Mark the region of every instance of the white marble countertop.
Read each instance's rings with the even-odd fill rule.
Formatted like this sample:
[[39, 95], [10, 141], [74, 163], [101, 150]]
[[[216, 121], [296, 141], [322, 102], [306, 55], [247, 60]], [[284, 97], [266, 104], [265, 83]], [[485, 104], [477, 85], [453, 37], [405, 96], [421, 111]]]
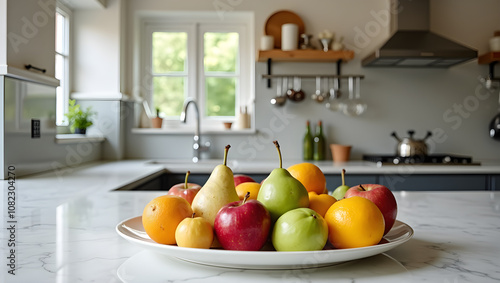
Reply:
[[[498, 161], [481, 161], [479, 165], [382, 165], [380, 166], [375, 163], [366, 161], [351, 161], [343, 163], [335, 163], [332, 161], [322, 161], [310, 162], [319, 166], [325, 174], [339, 174], [344, 167], [350, 174], [406, 174], [410, 173], [419, 174], [500, 174], [500, 160]], [[145, 160], [145, 164], [157, 165], [162, 166], [170, 172], [183, 174], [188, 170], [195, 173], [210, 173], [214, 167], [222, 162], [222, 160], [214, 159], [200, 161], [194, 165], [190, 160], [163, 160]], [[236, 173], [244, 173], [253, 174], [268, 173], [278, 166], [278, 161], [262, 160], [228, 160], [228, 166]], [[294, 164], [305, 162], [301, 160], [283, 160], [283, 167], [286, 168]]]
[[[398, 219], [410, 225], [415, 231], [414, 237], [406, 243], [383, 254], [334, 266], [315, 269], [264, 271], [217, 268], [188, 263], [149, 252], [122, 239], [115, 231], [115, 226], [122, 220], [140, 215], [147, 202], [163, 193], [150, 192], [110, 191], [163, 170], [163, 165], [144, 165], [144, 161], [122, 161], [118, 162], [92, 164], [82, 167], [17, 179], [13, 182], [3, 181], [3, 192], [0, 207], [3, 216], [0, 236], [2, 256], [0, 260], [1, 270], [0, 282], [255, 282], [260, 279], [266, 282], [491, 282], [500, 282], [500, 263], [497, 258], [500, 253], [500, 192], [395, 192], [399, 207]], [[15, 276], [8, 273], [11, 254], [15, 255]], [[15, 205], [9, 208], [8, 198], [11, 191], [15, 192]], [[16, 247], [7, 247], [13, 241]]]

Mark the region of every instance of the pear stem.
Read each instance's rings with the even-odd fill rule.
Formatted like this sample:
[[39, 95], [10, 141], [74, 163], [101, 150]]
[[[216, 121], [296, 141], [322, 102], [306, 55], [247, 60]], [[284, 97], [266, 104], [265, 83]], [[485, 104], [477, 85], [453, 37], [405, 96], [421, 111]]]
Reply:
[[190, 171], [187, 171], [186, 173], [184, 187], [186, 189], [188, 189], [188, 178], [190, 174]]
[[231, 146], [229, 145], [228, 144], [225, 148], [223, 163], [223, 165], [227, 165], [227, 161], [228, 151]]
[[279, 168], [282, 168], [282, 155], [280, 150], [280, 146], [277, 140], [273, 141], [273, 142], [275, 145], [277, 149], [279, 157]]
[[242, 205], [245, 204], [245, 203], [249, 197], [250, 196], [250, 192], [247, 192], [245, 195], [243, 200]]
[[362, 191], [366, 191], [366, 190], [360, 183], [359, 187], [360, 187]]
[[342, 169], [341, 178], [342, 176], [342, 186], [345, 186], [345, 171], [346, 173], [345, 169]]

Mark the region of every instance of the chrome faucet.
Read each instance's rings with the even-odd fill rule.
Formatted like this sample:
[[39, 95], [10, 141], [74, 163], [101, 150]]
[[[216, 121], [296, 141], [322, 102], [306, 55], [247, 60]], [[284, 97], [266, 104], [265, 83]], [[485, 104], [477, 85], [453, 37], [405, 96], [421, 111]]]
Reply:
[[184, 103], [182, 112], [180, 116], [181, 122], [186, 123], [188, 105], [192, 104], [195, 108], [196, 114], [196, 122], [195, 133], [193, 139], [193, 156], [192, 160], [196, 163], [200, 160], [200, 153], [204, 151], [208, 151], [210, 146], [210, 142], [205, 142], [204, 146], [201, 144], [200, 121], [200, 115], [198, 106], [195, 100], [191, 98], [187, 98]]

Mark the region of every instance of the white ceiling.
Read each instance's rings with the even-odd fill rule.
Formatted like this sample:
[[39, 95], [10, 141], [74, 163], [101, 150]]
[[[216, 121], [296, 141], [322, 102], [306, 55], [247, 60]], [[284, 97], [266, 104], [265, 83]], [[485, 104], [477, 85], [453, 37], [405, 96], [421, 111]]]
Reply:
[[64, 4], [68, 5], [71, 8], [76, 10], [93, 9], [101, 9], [106, 8], [107, 0], [62, 0]]

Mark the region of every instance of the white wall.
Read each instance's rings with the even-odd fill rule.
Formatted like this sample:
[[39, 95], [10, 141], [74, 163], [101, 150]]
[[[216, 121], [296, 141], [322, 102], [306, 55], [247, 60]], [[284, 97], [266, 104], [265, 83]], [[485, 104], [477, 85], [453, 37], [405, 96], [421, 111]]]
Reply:
[[[500, 143], [488, 137], [488, 127], [490, 120], [498, 110], [498, 93], [485, 93], [477, 78], [487, 76], [487, 66], [477, 64], [476, 60], [448, 69], [411, 69], [361, 68], [360, 60], [388, 37], [389, 27], [378, 21], [374, 15], [388, 7], [389, 0], [356, 0], [352, 1], [330, 0], [303, 1], [299, 0], [280, 0], [268, 1], [256, 0], [252, 1], [231, 1], [238, 4], [230, 8], [236, 11], [254, 11], [256, 46], [262, 34], [267, 17], [277, 10], [286, 9], [294, 11], [303, 18], [307, 32], [317, 37], [318, 32], [327, 29], [345, 37], [345, 42], [356, 51], [356, 58], [343, 66], [343, 72], [366, 75], [361, 86], [362, 96], [370, 106], [365, 115], [356, 118], [348, 117], [330, 111], [310, 100], [297, 104], [289, 103], [283, 108], [277, 109], [268, 104], [276, 89], [266, 87], [266, 81], [259, 77], [266, 72], [266, 63], [256, 63], [256, 125], [259, 135], [213, 135], [208, 137], [212, 142], [212, 155], [221, 158], [224, 145], [230, 143], [233, 147], [231, 157], [241, 159], [251, 158], [264, 159], [275, 158], [275, 150], [271, 143], [272, 139], [279, 139], [286, 159], [301, 159], [301, 144], [306, 119], [316, 122], [320, 118], [324, 121], [328, 143], [353, 144], [353, 158], [360, 159], [362, 154], [394, 153], [396, 142], [389, 136], [393, 130], [405, 137], [407, 129], [415, 129], [417, 137], [424, 136], [427, 130], [435, 131], [436, 135], [430, 142], [432, 153], [452, 153], [472, 156], [476, 159], [500, 159]], [[494, 31], [500, 29], [500, 0], [459, 1], [455, 0], [431, 0], [431, 30], [477, 49], [480, 54], [488, 52], [488, 41]], [[145, 135], [131, 134], [129, 130], [134, 120], [129, 116], [127, 127], [125, 156], [129, 158], [187, 158], [191, 156], [191, 145], [192, 135]], [[127, 10], [128, 47], [134, 45], [132, 33], [134, 13], [143, 10], [214, 10], [214, 3], [220, 2], [202, 0], [180, 1], [129, 0]], [[275, 63], [273, 67], [273, 73], [335, 74], [335, 65], [328, 63]], [[132, 90], [133, 49], [129, 48], [127, 55], [127, 89]], [[314, 91], [314, 81], [303, 82], [303, 89], [309, 94]], [[367, 34], [368, 41], [360, 41], [361, 33]]]
[[106, 8], [99, 7], [94, 9], [74, 9], [73, 36], [73, 62], [71, 92], [71, 96], [84, 106], [92, 106], [97, 113], [95, 125], [89, 129], [89, 134], [96, 134], [105, 136], [106, 140], [103, 144], [103, 151], [102, 158], [110, 160], [122, 159], [124, 154], [123, 124], [121, 122], [122, 109], [121, 100], [126, 99], [127, 95], [124, 91], [124, 83], [126, 79], [124, 76], [126, 44], [125, 40], [125, 25], [124, 0], [108, 0], [103, 3]]
[[74, 11], [73, 34], [73, 81], [71, 91], [77, 93], [95, 96], [96, 93], [103, 96], [119, 96], [121, 92], [121, 77], [120, 77], [122, 65], [121, 54], [121, 38], [122, 34], [120, 29], [122, 4], [120, 0], [109, 0], [106, 9], [78, 10]]

